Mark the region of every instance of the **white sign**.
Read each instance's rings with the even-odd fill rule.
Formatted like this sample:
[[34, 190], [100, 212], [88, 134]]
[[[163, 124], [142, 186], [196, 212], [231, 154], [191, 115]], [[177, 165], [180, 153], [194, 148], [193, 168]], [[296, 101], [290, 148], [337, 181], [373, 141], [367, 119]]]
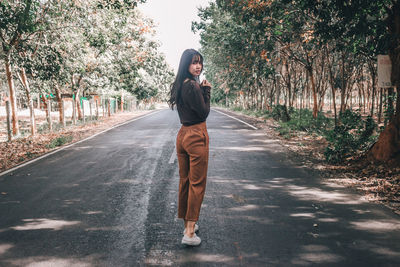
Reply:
[[378, 87], [381, 88], [387, 88], [392, 87], [391, 78], [391, 69], [392, 67], [390, 57], [387, 55], [378, 55]]

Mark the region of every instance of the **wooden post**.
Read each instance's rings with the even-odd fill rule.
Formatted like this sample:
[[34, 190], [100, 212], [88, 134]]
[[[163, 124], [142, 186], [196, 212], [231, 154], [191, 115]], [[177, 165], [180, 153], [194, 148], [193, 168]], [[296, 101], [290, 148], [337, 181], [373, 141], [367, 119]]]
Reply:
[[64, 99], [61, 99], [61, 105], [62, 119], [62, 123], [63, 127], [66, 127], [65, 114], [65, 106]]
[[7, 127], [8, 141], [11, 141], [12, 140], [12, 136], [11, 119], [11, 106], [10, 101], [7, 100], [6, 103], [7, 122]]
[[85, 123], [85, 102], [83, 98], [82, 100], [82, 111], [83, 123]]
[[52, 131], [52, 126], [51, 111], [51, 101], [52, 100], [48, 99], [47, 103], [48, 115], [48, 119], [47, 117], [49, 128], [49, 130]]

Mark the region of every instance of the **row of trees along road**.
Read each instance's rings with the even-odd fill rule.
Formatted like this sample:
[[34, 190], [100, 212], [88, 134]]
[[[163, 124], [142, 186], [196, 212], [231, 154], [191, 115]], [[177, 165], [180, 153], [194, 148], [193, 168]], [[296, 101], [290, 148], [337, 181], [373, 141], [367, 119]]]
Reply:
[[393, 107], [394, 89], [384, 90], [377, 88], [377, 54], [389, 54], [392, 62], [392, 83], [397, 89], [397, 97], [396, 112], [388, 115], [390, 122], [380, 136], [378, 140], [369, 152], [369, 156], [377, 160], [387, 160], [394, 157], [400, 150], [400, 2], [396, 0], [363, 0], [341, 1], [282, 0], [278, 1], [266, 0], [216, 0], [207, 7], [199, 9], [200, 21], [192, 24], [192, 31], [200, 31], [202, 50], [206, 58], [206, 76], [214, 84], [213, 99], [217, 102], [239, 105], [244, 108], [271, 109], [275, 104], [284, 103], [285, 107], [312, 108], [314, 119], [323, 110], [326, 98], [330, 98], [330, 108], [335, 117], [335, 125], [341, 125], [339, 113], [357, 105], [361, 111], [380, 122], [382, 115], [382, 99], [386, 99], [386, 107]]
[[[32, 93], [39, 93], [43, 96], [52, 93], [61, 107], [61, 93], [73, 94], [76, 103], [83, 92], [109, 96], [120, 90], [124, 90], [136, 96], [138, 100], [159, 96], [166, 91], [173, 78], [172, 70], [167, 66], [164, 56], [158, 52], [159, 45], [154, 39], [153, 22], [140, 14], [136, 9], [138, 4], [147, 0], [0, 0], [0, 59], [3, 63], [8, 85], [12, 112], [12, 131], [15, 136], [19, 136], [16, 99], [16, 91], [19, 87], [15, 86], [15, 80], [20, 81], [21, 88], [25, 92], [31, 114], [31, 132], [33, 136], [36, 132], [32, 99]], [[82, 115], [79, 104], [75, 103], [80, 120]], [[60, 110], [60, 123], [63, 117]]]

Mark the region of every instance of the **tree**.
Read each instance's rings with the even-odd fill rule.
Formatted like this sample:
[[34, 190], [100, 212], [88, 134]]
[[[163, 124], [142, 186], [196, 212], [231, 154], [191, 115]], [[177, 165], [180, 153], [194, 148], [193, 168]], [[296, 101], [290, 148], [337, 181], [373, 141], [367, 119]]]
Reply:
[[18, 136], [19, 132], [16, 101], [16, 93], [12, 75], [11, 54], [15, 48], [25, 41], [39, 29], [40, 24], [39, 17], [39, 13], [40, 5], [39, 1], [30, 0], [10, 1], [2, 1], [0, 3], [0, 35], [1, 47], [0, 56], [4, 61], [9, 90], [9, 94], [12, 110], [12, 117], [13, 135]]
[[400, 149], [400, 66], [400, 14], [400, 1], [394, 1], [392, 5], [388, 10], [388, 15], [387, 21], [388, 27], [388, 31], [390, 38], [389, 54], [392, 64], [392, 69], [391, 80], [397, 91], [396, 112], [392, 119], [385, 129], [380, 135], [378, 140], [371, 149], [369, 153], [369, 157], [375, 160], [382, 161], [390, 160], [399, 155]]
[[[228, 103], [228, 95], [233, 103], [243, 108], [268, 107], [268, 105], [259, 105], [259, 100], [268, 97], [270, 107], [274, 102], [278, 106], [283, 95], [285, 105], [291, 106], [297, 97], [300, 101], [300, 108], [312, 106], [314, 119], [323, 107], [327, 95], [332, 99], [336, 125], [341, 124], [337, 118], [336, 103], [337, 90], [340, 92], [340, 109], [341, 113], [357, 104], [366, 114], [373, 118], [376, 113], [378, 100], [382, 106], [382, 99], [377, 96], [377, 75], [376, 58], [378, 54], [389, 53], [393, 63], [393, 81], [398, 93], [399, 59], [399, 29], [398, 14], [400, 10], [398, 0], [367, 0], [343, 1], [325, 0], [321, 1], [303, 0], [294, 1], [288, 0], [277, 1], [261, 0], [217, 0], [207, 8], [199, 9], [200, 22], [193, 23], [192, 29], [200, 31], [202, 50], [208, 60], [205, 65], [207, 78], [217, 86], [212, 95], [214, 101], [224, 101]], [[373, 158], [381, 160], [391, 158], [400, 151], [398, 115], [392, 121], [382, 135], [370, 154]], [[354, 103], [353, 97], [358, 90], [358, 103]], [[400, 110], [399, 93], [396, 108]]]

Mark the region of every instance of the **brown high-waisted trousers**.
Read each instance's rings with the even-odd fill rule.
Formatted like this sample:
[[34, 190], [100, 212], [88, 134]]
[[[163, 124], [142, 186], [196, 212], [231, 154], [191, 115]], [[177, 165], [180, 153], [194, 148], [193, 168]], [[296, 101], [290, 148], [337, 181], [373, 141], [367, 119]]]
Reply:
[[201, 206], [204, 196], [206, 185], [209, 151], [209, 137], [207, 131], [206, 122], [201, 123], [189, 126], [182, 126], [177, 136], [176, 146], [179, 165], [179, 172], [180, 178], [179, 189], [178, 212], [178, 217], [188, 221], [198, 221]]

